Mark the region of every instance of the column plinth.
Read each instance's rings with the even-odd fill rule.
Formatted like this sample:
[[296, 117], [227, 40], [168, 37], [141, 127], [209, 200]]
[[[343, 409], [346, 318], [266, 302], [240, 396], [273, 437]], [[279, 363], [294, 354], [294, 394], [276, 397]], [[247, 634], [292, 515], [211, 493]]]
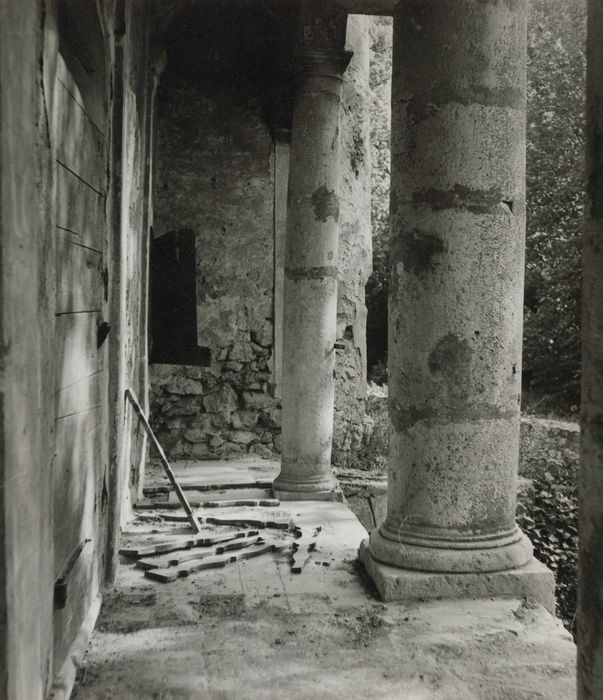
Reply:
[[[373, 569], [379, 561], [391, 570], [467, 575], [516, 570], [532, 563], [532, 545], [515, 523], [519, 435], [525, 215], [526, 6], [524, 2], [487, 4], [464, 0], [401, 0], [395, 14], [392, 95], [392, 169], [390, 215], [389, 357], [389, 412], [391, 427], [387, 518], [363, 549], [362, 557]], [[553, 577], [539, 569], [549, 601]]]
[[296, 86], [291, 133], [284, 285], [282, 395], [282, 446], [281, 471], [274, 483], [274, 491], [281, 499], [300, 500], [338, 498], [338, 490], [331, 466], [331, 453], [333, 426], [339, 223], [339, 114], [341, 98], [342, 75], [351, 57], [350, 52], [332, 48], [303, 47], [296, 53]]

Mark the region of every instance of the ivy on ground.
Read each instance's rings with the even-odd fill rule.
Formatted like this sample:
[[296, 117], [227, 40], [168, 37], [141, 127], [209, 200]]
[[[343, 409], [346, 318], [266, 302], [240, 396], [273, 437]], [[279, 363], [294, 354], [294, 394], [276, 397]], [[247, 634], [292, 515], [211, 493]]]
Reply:
[[562, 620], [567, 629], [575, 636], [575, 630], [578, 537], [577, 522], [577, 476], [575, 471], [562, 462], [550, 462], [542, 479], [533, 480], [533, 501], [529, 503], [519, 503], [517, 519], [518, 523], [533, 543], [535, 557], [554, 572], [556, 582], [557, 614]]

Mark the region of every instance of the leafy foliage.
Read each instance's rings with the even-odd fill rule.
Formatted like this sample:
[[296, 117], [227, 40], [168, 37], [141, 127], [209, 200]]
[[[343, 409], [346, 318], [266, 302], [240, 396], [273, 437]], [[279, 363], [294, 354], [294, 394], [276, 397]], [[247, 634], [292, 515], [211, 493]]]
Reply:
[[528, 74], [526, 283], [524, 329], [524, 385], [531, 394], [548, 399], [540, 407], [548, 410], [553, 404], [566, 410], [579, 403], [580, 361], [581, 249], [584, 185], [583, 167], [584, 141], [585, 47], [585, 9], [583, 0], [532, 0], [529, 27]]
[[388, 248], [389, 216], [390, 152], [392, 37], [392, 19], [388, 17], [374, 17], [370, 27], [371, 52], [370, 57], [370, 86], [372, 95], [371, 110], [371, 158], [372, 162], [371, 185], [371, 222], [373, 234], [373, 272], [366, 287], [367, 306], [369, 310], [367, 322], [367, 363], [372, 379], [380, 384], [386, 382], [388, 311], [388, 277], [389, 271]]
[[560, 462], [550, 464], [543, 478], [534, 481], [534, 505], [519, 503], [517, 520], [520, 526], [530, 538], [534, 546], [534, 555], [554, 572], [556, 581], [557, 615], [563, 620], [565, 627], [575, 635], [575, 626], [578, 536], [577, 525], [577, 476], [575, 471], [567, 468], [567, 464]]

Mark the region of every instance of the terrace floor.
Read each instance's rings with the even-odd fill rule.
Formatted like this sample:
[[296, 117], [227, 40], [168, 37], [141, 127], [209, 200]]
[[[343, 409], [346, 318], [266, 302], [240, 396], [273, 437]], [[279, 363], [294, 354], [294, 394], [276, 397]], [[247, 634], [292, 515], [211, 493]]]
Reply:
[[[535, 603], [509, 599], [381, 603], [356, 560], [357, 545], [368, 534], [345, 504], [333, 502], [284, 502], [276, 507], [201, 508], [200, 514], [225, 516], [245, 511], [254, 518], [289, 520], [313, 534], [317, 546], [300, 574], [291, 572], [289, 551], [271, 552], [217, 569], [198, 571], [168, 584], [152, 581], [130, 560], [124, 558], [114, 590], [107, 593], [72, 697], [78, 700], [121, 698], [248, 700], [313, 698], [350, 700], [372, 698], [492, 700], [569, 699], [575, 697], [575, 646], [560, 622]], [[174, 465], [182, 484], [209, 483], [271, 478], [276, 465], [255, 460], [223, 463], [183, 463]], [[180, 513], [157, 507], [138, 512], [123, 537], [124, 547], [177, 537], [188, 532], [181, 524], [162, 521], [161, 515]], [[234, 491], [223, 488], [210, 494], [187, 491], [190, 500], [232, 498]], [[253, 487], [235, 492], [238, 497], [267, 497], [265, 489]], [[278, 545], [294, 541], [285, 531], [265, 530]], [[207, 532], [225, 532], [224, 526], [207, 525]], [[150, 479], [156, 486], [163, 481], [157, 473]]]

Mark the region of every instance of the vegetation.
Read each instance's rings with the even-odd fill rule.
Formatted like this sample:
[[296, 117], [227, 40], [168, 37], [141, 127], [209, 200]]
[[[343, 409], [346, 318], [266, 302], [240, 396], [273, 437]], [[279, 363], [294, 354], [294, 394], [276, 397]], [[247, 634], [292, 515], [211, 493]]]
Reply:
[[371, 185], [372, 196], [371, 205], [371, 222], [373, 234], [373, 271], [366, 288], [366, 295], [368, 311], [367, 326], [367, 363], [371, 378], [379, 384], [387, 383], [386, 367], [387, 361], [387, 310], [389, 265], [388, 260], [390, 159], [390, 134], [391, 116], [389, 107], [391, 95], [392, 35], [392, 20], [388, 17], [374, 17], [370, 29], [371, 51], [370, 88], [372, 93], [371, 116], [371, 160], [372, 164]]
[[575, 636], [576, 631], [575, 618], [576, 609], [577, 557], [578, 542], [577, 521], [577, 476], [575, 471], [567, 468], [567, 464], [562, 461], [548, 464], [549, 470], [545, 472], [543, 478], [534, 479], [534, 497], [533, 504], [519, 505], [517, 519], [520, 526], [532, 541], [535, 556], [555, 573], [556, 585], [557, 613], [562, 620], [565, 626]]
[[586, 32], [585, 3], [580, 0], [532, 0], [529, 27], [527, 162], [527, 228], [524, 339], [524, 386], [528, 392], [524, 408], [536, 413], [550, 412], [567, 413], [575, 412], [579, 404], [581, 285], [581, 245], [584, 189], [583, 171], [584, 145], [585, 42]]

